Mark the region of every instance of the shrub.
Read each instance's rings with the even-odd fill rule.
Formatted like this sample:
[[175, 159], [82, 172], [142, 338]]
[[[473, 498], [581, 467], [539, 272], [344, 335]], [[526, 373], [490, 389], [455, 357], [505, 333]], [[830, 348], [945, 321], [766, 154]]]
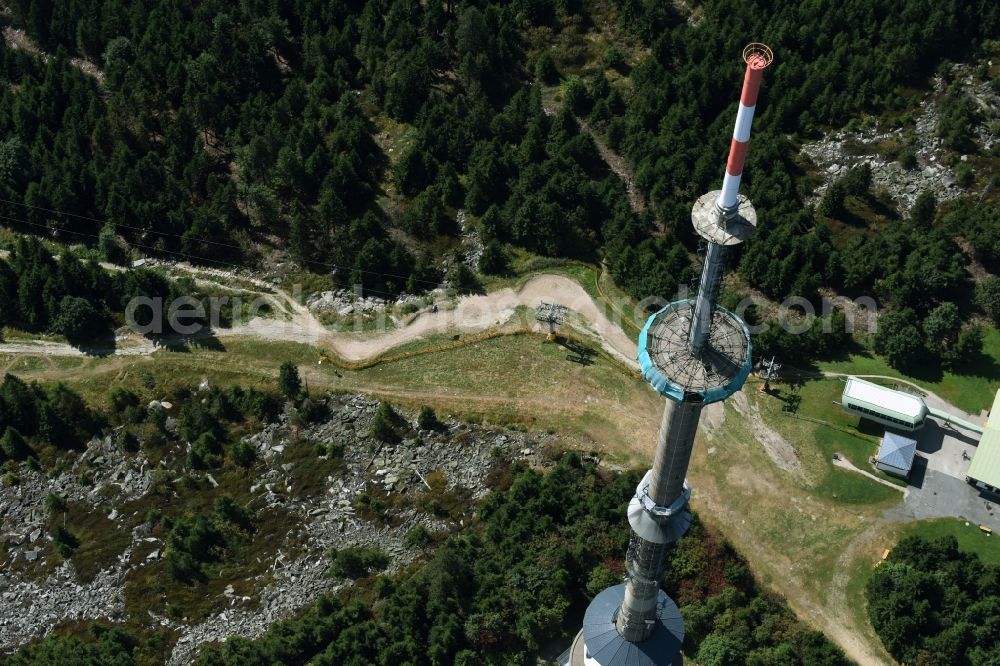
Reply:
[[65, 512], [67, 509], [67, 505], [65, 499], [57, 493], [51, 492], [46, 496], [45, 503], [45, 507], [50, 516], [53, 515]]
[[208, 469], [218, 467], [222, 462], [222, 455], [223, 451], [220, 442], [212, 432], [205, 432], [192, 444], [187, 457], [187, 464], [194, 469]]
[[460, 293], [465, 293], [476, 292], [480, 290], [481, 286], [476, 276], [473, 272], [464, 262], [458, 261], [453, 266], [448, 275], [448, 279], [452, 286]]
[[219, 560], [226, 545], [225, 537], [216, 524], [205, 516], [192, 517], [186, 516], [177, 520], [172, 526], [167, 539], [166, 558], [168, 570], [173, 578], [180, 581], [187, 581], [204, 578], [204, 571], [201, 565]]
[[536, 62], [535, 71], [536, 76], [544, 83], [548, 85], [552, 85], [558, 82], [560, 75], [551, 54], [547, 52], [543, 52]]
[[586, 588], [588, 595], [595, 596], [603, 590], [622, 581], [622, 576], [613, 572], [606, 566], [602, 564], [593, 568], [588, 577]]
[[52, 331], [64, 335], [71, 343], [75, 344], [96, 339], [106, 332], [108, 315], [106, 311], [97, 307], [88, 300], [84, 298], [73, 296], [64, 296], [58, 305], [58, 312], [52, 323]]
[[914, 323], [916, 316], [912, 310], [904, 308], [899, 310], [893, 310], [886, 313], [879, 318], [876, 330], [872, 338], [873, 348], [876, 353], [884, 356], [892, 367], [903, 370], [914, 367], [919, 360], [924, 357], [924, 342], [920, 331]]
[[1000, 276], [993, 276], [988, 277], [976, 287], [975, 296], [976, 304], [991, 318], [995, 325], [1000, 326]]
[[614, 45], [609, 45], [602, 55], [602, 64], [606, 69], [623, 70], [626, 61], [625, 54], [621, 49]]
[[331, 564], [328, 570], [329, 575], [338, 578], [356, 579], [367, 575], [374, 570], [380, 571], [385, 569], [390, 561], [389, 557], [383, 552], [377, 549], [358, 547], [333, 550]]
[[222, 496], [215, 501], [214, 512], [218, 520], [228, 523], [248, 532], [255, 531], [255, 526], [252, 512], [245, 507], [238, 504], [230, 496]]
[[509, 259], [501, 244], [495, 239], [486, 244], [480, 257], [478, 266], [481, 273], [492, 275], [503, 275], [507, 273], [509, 269]]
[[4, 458], [17, 461], [22, 461], [27, 459], [33, 452], [31, 448], [18, 430], [8, 425], [0, 441], [0, 461]]
[[120, 413], [131, 407], [139, 406], [140, 402], [139, 396], [129, 389], [119, 386], [112, 388], [108, 395], [108, 402], [111, 409], [116, 413]]
[[911, 148], [907, 147], [900, 151], [898, 158], [900, 165], [906, 170], [913, 170], [917, 168], [918, 164], [915, 151]]
[[373, 592], [376, 598], [381, 599], [386, 599], [395, 591], [396, 586], [393, 580], [386, 576], [381, 575], [376, 578], [373, 588]]
[[977, 555], [960, 551], [955, 537], [951, 536], [930, 540], [917, 536], [909, 536], [900, 541], [892, 551], [891, 557], [874, 572], [865, 587], [869, 617], [873, 627], [892, 656], [901, 663], [987, 664], [1000, 647], [996, 631], [984, 629], [984, 624], [995, 620], [995, 610], [1000, 602], [995, 585], [979, 584], [985, 580], [996, 580], [996, 567], [985, 565]]
[[441, 427], [441, 423], [432, 407], [424, 405], [421, 409], [418, 416], [418, 425], [423, 430], [435, 430]]
[[245, 441], [241, 440], [231, 445], [229, 449], [229, 458], [236, 466], [247, 468], [251, 467], [255, 462], [257, 458], [257, 452], [253, 445]]
[[396, 429], [395, 425], [401, 420], [398, 414], [388, 402], [381, 402], [372, 423], [370, 430], [370, 436], [382, 442], [393, 443], [399, 440], [399, 435]]
[[420, 547], [427, 544], [430, 539], [430, 534], [426, 528], [422, 525], [418, 525], [408, 531], [404, 538], [404, 545], [411, 548]]
[[575, 115], [584, 116], [589, 112], [593, 102], [586, 85], [579, 77], [571, 76], [562, 84], [562, 95], [568, 107], [572, 110]]
[[54, 546], [58, 554], [64, 559], [69, 559], [75, 550], [79, 547], [80, 543], [76, 536], [63, 526], [58, 524], [53, 533], [53, 540]]

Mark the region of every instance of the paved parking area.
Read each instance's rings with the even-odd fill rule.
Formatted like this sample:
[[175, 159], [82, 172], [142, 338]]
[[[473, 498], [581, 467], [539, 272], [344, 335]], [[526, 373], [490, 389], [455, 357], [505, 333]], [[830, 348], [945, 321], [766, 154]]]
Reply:
[[917, 442], [918, 455], [926, 460], [927, 469], [964, 481], [978, 442], [979, 434], [966, 431], [929, 418], [923, 428], [913, 434]]
[[[981, 435], [929, 418], [923, 428], [909, 435], [917, 440], [917, 453], [909, 481], [908, 491], [903, 504], [888, 511], [887, 516], [902, 520], [915, 520], [948, 517], [963, 518], [973, 523], [988, 526], [1000, 533], [1000, 502], [997, 497], [983, 493], [966, 482], [965, 477]], [[980, 422], [978, 415], [968, 415], [928, 395], [927, 403], [973, 423]]]
[[927, 467], [927, 459], [918, 457], [915, 461], [909, 488], [903, 503], [887, 511], [885, 515], [893, 519], [906, 521], [948, 517], [962, 518], [978, 525], [985, 525], [1000, 533], [1000, 507], [995, 498], [990, 498], [963, 480]]

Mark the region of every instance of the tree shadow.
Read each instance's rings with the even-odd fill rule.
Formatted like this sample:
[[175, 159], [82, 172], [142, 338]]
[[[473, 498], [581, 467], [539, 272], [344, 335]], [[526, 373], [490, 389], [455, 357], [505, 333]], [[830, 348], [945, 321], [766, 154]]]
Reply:
[[943, 368], [939, 361], [932, 359], [924, 359], [924, 362], [901, 369], [908, 377], [930, 383], [939, 383], [943, 378]]
[[87, 356], [98, 357], [106, 357], [114, 355], [117, 350], [117, 344], [113, 335], [100, 341], [92, 341], [88, 343], [76, 342], [71, 344]]
[[947, 422], [939, 423], [931, 417], [927, 419], [922, 429], [916, 433], [918, 442], [918, 450], [925, 451], [921, 446], [926, 438], [928, 447], [937, 446], [929, 451], [936, 451], [942, 448], [945, 437], [949, 437], [967, 444], [974, 445], [978, 445], [979, 439], [960, 429]]
[[971, 358], [965, 360], [955, 366], [952, 370], [954, 374], [973, 377], [983, 377], [992, 380], [996, 380], [1000, 375], [1000, 364], [992, 357], [981, 350]]
[[787, 413], [794, 414], [798, 413], [799, 408], [801, 401], [801, 397], [796, 386], [792, 386], [790, 391], [785, 394], [779, 389], [771, 389], [768, 394], [780, 400], [785, 404], [782, 407], [782, 411]]
[[891, 221], [900, 220], [900, 215], [893, 206], [891, 201], [884, 201], [870, 192], [863, 197], [863, 200], [874, 215], [883, 217]]
[[861, 230], [869, 228], [869, 223], [862, 216], [854, 212], [849, 206], [845, 204], [840, 211], [836, 213], [835, 219], [845, 226]]
[[[924, 355], [919, 362], [905, 368], [893, 369], [903, 374], [907, 377], [930, 383], [939, 383], [943, 377], [943, 369], [939, 361]], [[876, 360], [881, 359], [865, 347], [852, 340], [850, 343], [832, 353], [826, 354], [819, 358], [824, 361], [834, 362], [843, 361], [850, 361], [852, 357]]]
[[917, 443], [917, 450], [927, 454], [933, 454], [938, 452], [942, 449], [945, 436], [945, 430], [935, 422], [928, 419], [919, 433], [914, 433]]
[[836, 362], [840, 361], [845, 362], [850, 360], [852, 356], [859, 356], [867, 358], [873, 358], [870, 352], [856, 341], [848, 337], [846, 344], [835, 349], [828, 350], [826, 353], [818, 357], [818, 360], [829, 362]]
[[227, 351], [226, 347], [216, 335], [214, 331], [210, 329], [206, 329], [198, 335], [190, 337], [188, 342], [189, 346], [208, 351], [224, 352]]
[[191, 335], [174, 334], [157, 337], [153, 339], [154, 345], [172, 352], [183, 353], [189, 353], [195, 349], [209, 351], [226, 352], [225, 346], [212, 329], [206, 328]]

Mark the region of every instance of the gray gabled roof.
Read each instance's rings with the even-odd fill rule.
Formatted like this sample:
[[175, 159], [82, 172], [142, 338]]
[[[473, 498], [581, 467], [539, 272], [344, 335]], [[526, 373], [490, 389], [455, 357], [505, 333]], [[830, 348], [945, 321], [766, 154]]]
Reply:
[[882, 440], [878, 453], [878, 462], [903, 470], [910, 470], [915, 455], [917, 442], [913, 439], [891, 432], [887, 431]]

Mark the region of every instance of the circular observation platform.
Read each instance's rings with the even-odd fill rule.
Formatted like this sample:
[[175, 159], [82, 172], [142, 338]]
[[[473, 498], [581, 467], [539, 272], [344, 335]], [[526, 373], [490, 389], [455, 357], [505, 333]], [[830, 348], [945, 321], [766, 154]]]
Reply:
[[586, 610], [582, 630], [575, 640], [571, 649], [568, 666], [683, 666], [683, 657], [680, 652], [684, 636], [684, 623], [677, 605], [662, 590], [658, 592], [655, 626], [649, 638], [639, 643], [628, 642], [619, 634], [615, 624], [617, 613], [624, 599], [625, 584], [618, 584], [602, 591], [594, 598]]
[[675, 401], [710, 403], [723, 400], [740, 389], [749, 375], [752, 366], [750, 333], [742, 319], [726, 309], [716, 306], [714, 313], [708, 341], [698, 355], [692, 352], [688, 343], [688, 336], [694, 313], [694, 300], [684, 300], [671, 303], [647, 319], [638, 339], [638, 359], [644, 378], [662, 395]]

